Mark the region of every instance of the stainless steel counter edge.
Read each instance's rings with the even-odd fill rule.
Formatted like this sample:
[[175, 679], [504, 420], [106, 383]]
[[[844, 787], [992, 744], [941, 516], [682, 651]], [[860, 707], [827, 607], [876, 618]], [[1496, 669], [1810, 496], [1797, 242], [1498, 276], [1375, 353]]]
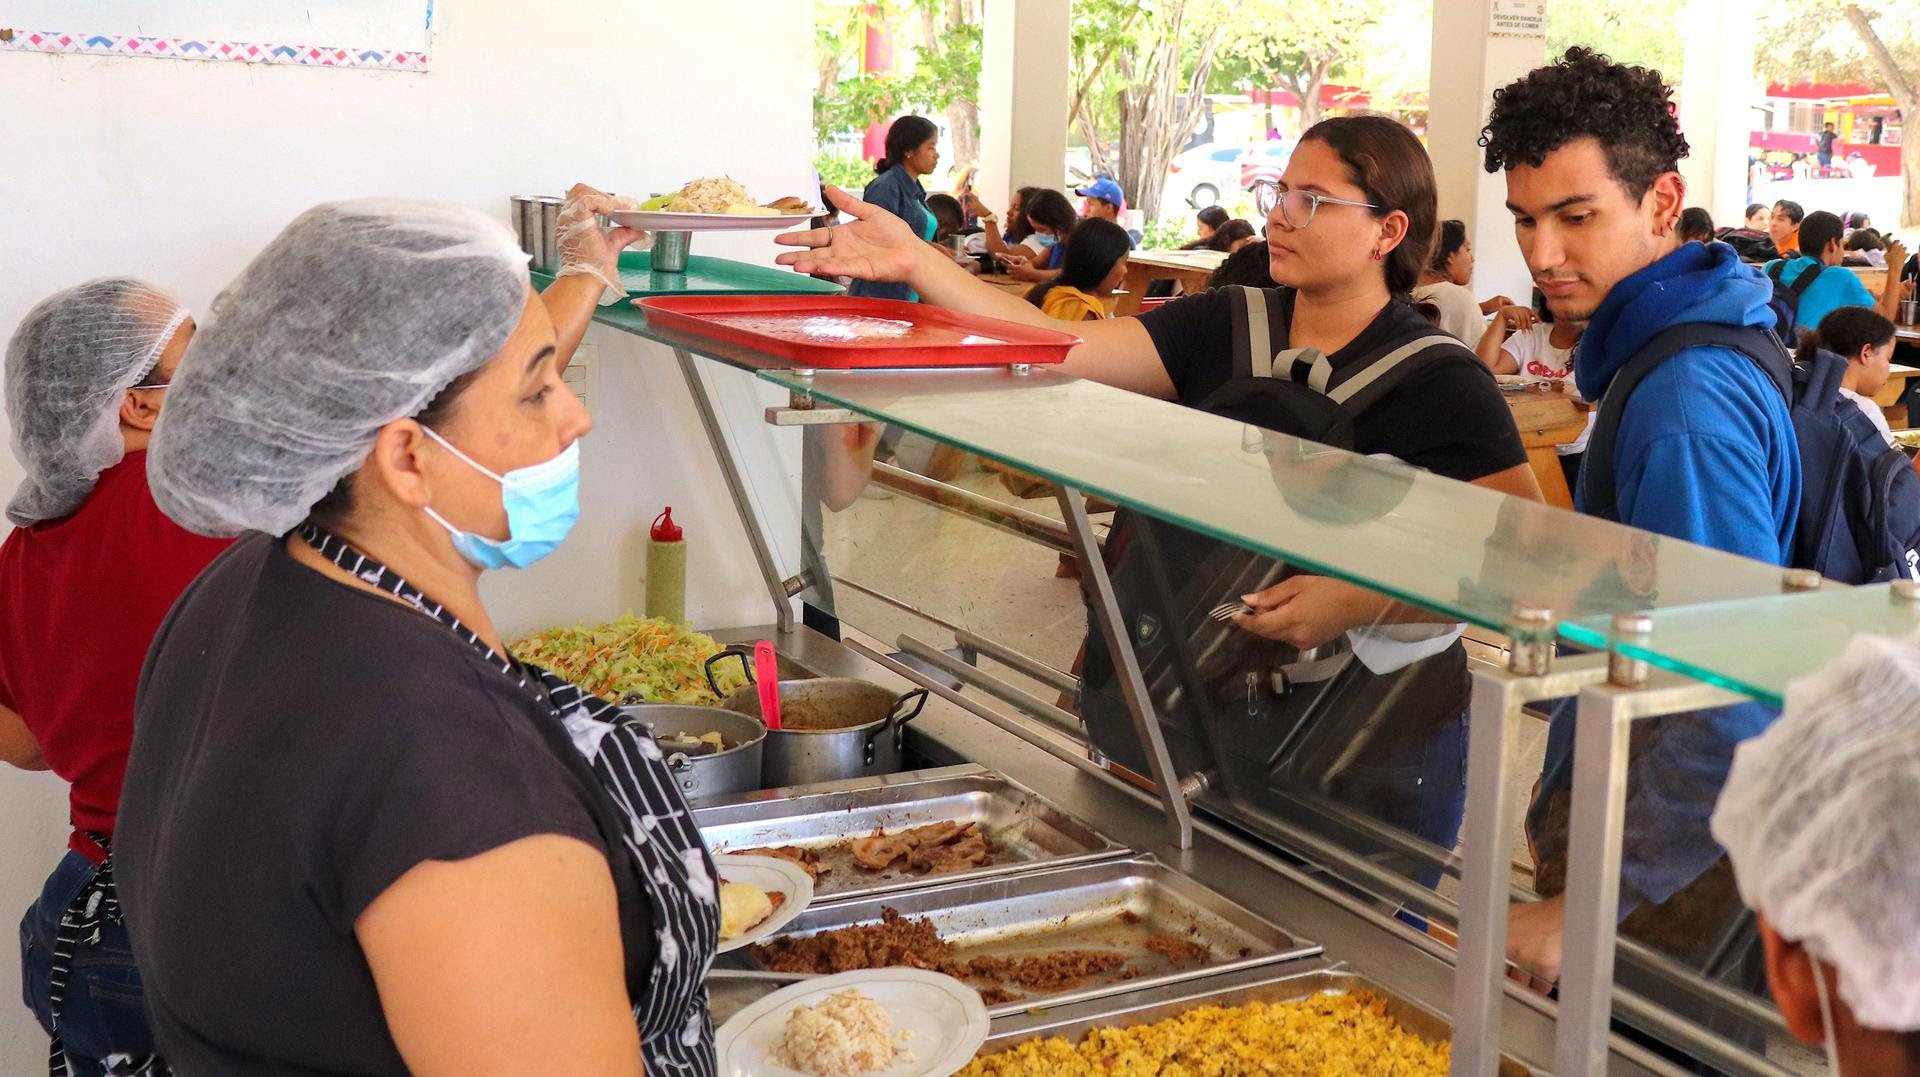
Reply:
[[[935, 766], [974, 762], [1004, 774], [1099, 828], [1103, 834], [1196, 879], [1257, 914], [1324, 945], [1327, 960], [1341, 963], [1393, 992], [1442, 1015], [1448, 1013], [1453, 983], [1452, 950], [1362, 901], [1204, 820], [1196, 819], [1194, 848], [1181, 851], [1168, 841], [1164, 817], [1152, 806], [1036, 749], [962, 710], [931, 707], [909, 727], [909, 746]], [[1509, 984], [1503, 1003], [1504, 1051], [1540, 1074], [1550, 1072], [1555, 1051], [1554, 1003]], [[773, 639], [778, 647], [821, 672], [894, 684], [900, 679], [822, 635], [803, 628], [780, 638], [771, 626], [713, 631], [716, 640]], [[1616, 1035], [1611, 1039], [1608, 1073], [1677, 1075], [1684, 1072]]]

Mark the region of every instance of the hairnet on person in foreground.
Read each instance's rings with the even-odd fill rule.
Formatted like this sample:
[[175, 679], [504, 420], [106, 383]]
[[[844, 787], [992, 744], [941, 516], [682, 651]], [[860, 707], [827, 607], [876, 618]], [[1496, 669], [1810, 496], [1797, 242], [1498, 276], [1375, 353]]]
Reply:
[[125, 447], [118, 419], [124, 392], [140, 384], [157, 364], [189, 312], [175, 299], [149, 284], [131, 277], [93, 279], [46, 298], [27, 314], [8, 343], [5, 360], [5, 400], [12, 431], [12, 448], [27, 474], [6, 507], [7, 518], [21, 527], [72, 513], [88, 498], [100, 473], [123, 459]]
[[148, 463], [151, 488], [161, 509], [187, 529], [212, 536], [256, 530], [279, 536], [295, 528], [340, 479], [360, 467], [382, 426], [420, 412], [449, 382], [485, 364], [501, 348], [522, 317], [527, 291], [527, 258], [505, 226], [468, 207], [375, 198], [319, 205], [292, 221], [214, 301], [210, 322], [197, 333], [157, 428]]
[[1780, 935], [1836, 969], [1840, 994], [1862, 1027], [1899, 1032], [1920, 1029], [1920, 929], [1914, 912], [1920, 905], [1920, 639], [1919, 635], [1905, 639], [1858, 637], [1838, 661], [1789, 685], [1783, 714], [1766, 732], [1740, 745], [1712, 820], [1712, 832], [1730, 855], [1742, 897]]

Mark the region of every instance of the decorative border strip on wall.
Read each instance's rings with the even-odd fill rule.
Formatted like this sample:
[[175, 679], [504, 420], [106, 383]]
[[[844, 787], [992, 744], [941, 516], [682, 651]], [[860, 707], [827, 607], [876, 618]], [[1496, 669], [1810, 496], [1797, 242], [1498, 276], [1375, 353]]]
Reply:
[[237, 42], [174, 37], [66, 33], [54, 31], [29, 31], [0, 28], [0, 51], [30, 51], [115, 56], [127, 56], [329, 67], [427, 71], [428, 52], [385, 49], [356, 49], [325, 46]]

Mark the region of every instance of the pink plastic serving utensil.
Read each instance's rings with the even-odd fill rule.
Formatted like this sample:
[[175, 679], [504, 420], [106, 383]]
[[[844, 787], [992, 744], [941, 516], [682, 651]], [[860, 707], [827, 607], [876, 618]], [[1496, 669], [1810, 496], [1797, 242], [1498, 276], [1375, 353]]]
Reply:
[[780, 730], [782, 726], [780, 712], [778, 670], [773, 646], [770, 641], [763, 640], [756, 642], [754, 650], [755, 678], [763, 721], [769, 730]]

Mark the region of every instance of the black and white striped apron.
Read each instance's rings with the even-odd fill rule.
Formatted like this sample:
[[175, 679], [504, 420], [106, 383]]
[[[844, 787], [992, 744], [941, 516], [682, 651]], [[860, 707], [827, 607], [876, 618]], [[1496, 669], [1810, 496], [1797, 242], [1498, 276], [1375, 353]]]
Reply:
[[[84, 835], [107, 854], [92, 877], [63, 912], [56, 931], [54, 947], [50, 957], [48, 999], [53, 1025], [49, 1056], [49, 1077], [68, 1077], [70, 1065], [59, 1030], [73, 959], [80, 948], [99, 943], [101, 923], [121, 924], [123, 917], [113, 880], [111, 840], [107, 835], [87, 830]], [[135, 1056], [122, 1054], [100, 1060], [107, 1077], [167, 1077], [172, 1073], [162, 1059], [152, 1054]]]
[[331, 562], [369, 584], [400, 598], [450, 629], [552, 713], [589, 766], [624, 821], [624, 842], [652, 911], [657, 951], [644, 998], [633, 1000], [633, 1012], [641, 1037], [643, 1058], [648, 1074], [685, 1074], [708, 1077], [716, 1072], [714, 1033], [705, 982], [718, 943], [719, 913], [715, 868], [684, 799], [655, 742], [640, 723], [623, 718], [616, 707], [541, 668], [502, 657], [449, 612], [385, 566], [308, 523], [295, 533]]

